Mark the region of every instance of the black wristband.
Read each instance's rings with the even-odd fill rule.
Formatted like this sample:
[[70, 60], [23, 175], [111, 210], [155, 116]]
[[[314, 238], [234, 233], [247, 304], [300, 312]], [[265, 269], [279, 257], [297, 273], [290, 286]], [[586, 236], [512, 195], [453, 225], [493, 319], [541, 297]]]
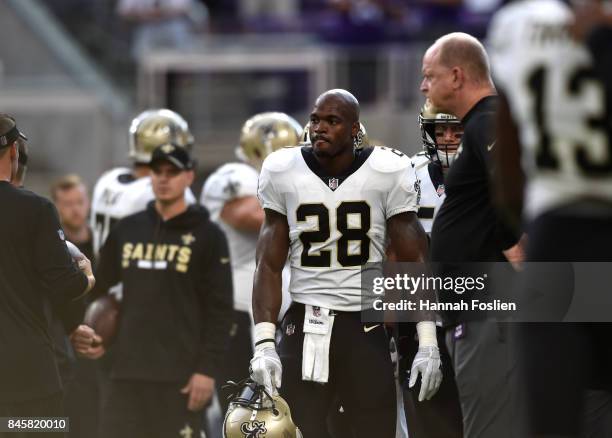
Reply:
[[275, 340], [271, 338], [266, 338], [268, 339], [263, 339], [255, 343], [255, 346], [257, 346], [263, 343], [270, 342], [275, 343]]

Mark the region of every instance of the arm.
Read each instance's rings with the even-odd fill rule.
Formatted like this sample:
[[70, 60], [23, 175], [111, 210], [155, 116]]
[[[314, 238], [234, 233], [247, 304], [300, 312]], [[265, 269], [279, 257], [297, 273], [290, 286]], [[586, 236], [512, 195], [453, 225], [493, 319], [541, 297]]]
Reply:
[[[481, 115], [471, 123], [471, 130], [464, 135], [464, 139], [469, 135], [469, 140], [489, 177], [490, 185], [490, 204], [496, 217], [495, 226], [495, 237], [500, 253], [508, 250], [513, 253], [520, 237], [521, 221], [521, 212], [518, 203], [522, 206], [522, 196], [524, 185], [524, 179], [520, 159], [520, 144], [518, 130], [511, 116], [509, 102], [503, 94], [499, 97], [496, 110]], [[502, 202], [513, 204], [500, 208], [496, 206], [496, 186], [501, 187], [508, 199]]]
[[580, 42], [584, 41], [592, 56], [595, 71], [597, 75], [609, 92], [612, 85], [612, 52], [609, 48], [612, 37], [612, 10], [608, 7], [606, 7], [605, 2], [597, 0], [587, 0], [579, 2], [573, 2], [572, 6], [575, 17], [570, 29], [575, 39]]
[[258, 233], [264, 221], [264, 212], [260, 205], [256, 196], [246, 196], [227, 201], [224, 205], [220, 215], [221, 219], [229, 225], [240, 231]]
[[[435, 312], [419, 311], [419, 321], [416, 326], [419, 340], [419, 348], [412, 365], [410, 373], [409, 387], [413, 387], [416, 383], [419, 374], [421, 374], [421, 386], [419, 394], [419, 401], [428, 400], [434, 396], [442, 382], [441, 361], [437, 342], [435, 320]], [[415, 262], [422, 263], [426, 262], [427, 246], [427, 237], [415, 213], [411, 211], [393, 216], [387, 220], [387, 230], [390, 240], [390, 247], [396, 255], [398, 262]]]
[[229, 334], [233, 317], [233, 289], [231, 267], [229, 260], [229, 251], [225, 236], [221, 230], [216, 224], [210, 223], [205, 241], [201, 239], [208, 253], [203, 257], [204, 269], [198, 281], [200, 289], [202, 319], [203, 323], [200, 350], [196, 372], [213, 378], [217, 375], [222, 364], [222, 358], [229, 340]]
[[275, 323], [278, 318], [282, 300], [282, 272], [289, 249], [289, 228], [286, 216], [266, 208], [264, 222], [257, 245], [256, 259], [257, 265], [254, 278], [253, 295], [253, 314], [255, 323], [266, 322]]
[[280, 359], [276, 351], [275, 344], [276, 324], [282, 301], [282, 272], [289, 249], [289, 228], [286, 216], [270, 209], [265, 209], [265, 220], [258, 240], [256, 257], [257, 263], [254, 280], [253, 295], [253, 313], [256, 324], [254, 330], [255, 352], [251, 362], [251, 378], [256, 382], [264, 386], [267, 392], [274, 395], [281, 385], [282, 375], [282, 367]]
[[504, 94], [500, 92], [500, 101], [496, 118], [497, 140], [493, 155], [495, 170], [493, 177], [494, 199], [503, 217], [509, 225], [517, 230], [520, 226], [523, 204], [523, 193], [525, 180], [521, 165], [521, 146], [517, 127], [511, 114], [508, 100]]
[[88, 291], [93, 282], [88, 279], [86, 274], [80, 271], [75, 264], [62, 237], [63, 233], [55, 207], [49, 202], [44, 202], [39, 212], [37, 232], [33, 257], [41, 278], [50, 291], [50, 297], [52, 304], [59, 305], [78, 298]]
[[54, 313], [60, 318], [67, 332], [73, 331], [81, 320], [84, 309], [81, 301], [77, 299], [89, 290], [94, 281], [90, 270], [86, 273], [79, 270], [72, 258], [64, 241], [61, 237], [63, 233], [60, 225], [58, 216], [54, 206], [49, 201], [44, 201], [41, 205], [37, 219], [37, 226], [33, 254], [34, 264], [46, 290]]
[[214, 391], [215, 377], [222, 366], [222, 359], [229, 340], [229, 336], [233, 314], [233, 290], [231, 268], [229, 261], [229, 252], [224, 234], [216, 225], [211, 224], [208, 231], [206, 245], [208, 253], [204, 260], [206, 269], [198, 280], [198, 284], [201, 288], [202, 314], [203, 325], [200, 351], [196, 369], [185, 386], [180, 390], [184, 394], [188, 394], [187, 409], [196, 412], [204, 408], [211, 398]]
[[401, 262], [424, 262], [426, 258], [428, 244], [427, 241], [427, 236], [422, 226], [419, 221], [416, 213], [412, 212], [405, 212], [390, 217], [387, 221], [387, 231], [389, 238], [389, 248], [395, 256], [396, 261]]

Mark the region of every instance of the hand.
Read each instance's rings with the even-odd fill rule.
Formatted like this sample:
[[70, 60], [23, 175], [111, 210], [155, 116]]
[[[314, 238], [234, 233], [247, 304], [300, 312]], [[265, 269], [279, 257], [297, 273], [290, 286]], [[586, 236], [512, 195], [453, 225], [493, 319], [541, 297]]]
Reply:
[[208, 403], [210, 401], [213, 394], [215, 381], [214, 379], [203, 374], [194, 373], [185, 387], [181, 388], [181, 393], [190, 395], [189, 396], [187, 407], [189, 411], [196, 412], [202, 410]]
[[505, 250], [503, 250], [503, 254], [513, 267], [515, 271], [522, 271], [523, 265], [524, 260], [525, 262], [525, 248], [527, 244], [527, 235], [523, 234], [518, 242], [513, 246]]
[[83, 256], [83, 258], [77, 260], [77, 264], [80, 270], [88, 277], [93, 277], [93, 275], [92, 266], [90, 261], [87, 257]]
[[265, 390], [271, 395], [278, 394], [277, 388], [281, 388], [282, 374], [282, 365], [273, 343], [265, 343], [265, 347], [257, 346], [254, 355], [250, 363], [250, 372], [252, 380], [259, 384], [264, 386]]
[[432, 398], [438, 390], [442, 381], [441, 361], [438, 347], [432, 346], [419, 347], [412, 364], [410, 374], [409, 387], [412, 388], [416, 383], [419, 372], [421, 375], [421, 386], [418, 399], [419, 401], [428, 400]]
[[87, 276], [88, 284], [87, 288], [84, 293], [88, 292], [94, 287], [95, 283], [95, 278], [93, 274], [92, 266], [90, 260], [81, 252], [77, 246], [66, 239], [65, 243], [72, 258], [77, 265], [80, 270]]
[[569, 29], [572, 36], [578, 41], [583, 41], [594, 28], [600, 25], [610, 25], [612, 22], [612, 14], [607, 11], [602, 1], [596, 0], [573, 0], [571, 4], [574, 14], [574, 20]]
[[102, 338], [98, 335], [97, 335], [93, 329], [86, 325], [81, 325], [72, 332], [69, 338], [76, 353], [81, 356], [90, 359], [97, 359], [101, 357], [105, 354], [105, 349], [102, 343]]

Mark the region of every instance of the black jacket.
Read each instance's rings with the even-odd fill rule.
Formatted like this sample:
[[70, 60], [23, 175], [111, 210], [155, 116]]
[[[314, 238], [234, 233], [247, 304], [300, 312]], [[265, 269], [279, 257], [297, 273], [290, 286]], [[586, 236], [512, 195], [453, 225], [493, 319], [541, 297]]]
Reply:
[[114, 227], [100, 253], [95, 294], [106, 293], [109, 288], [120, 282], [124, 290], [121, 306], [121, 322], [115, 343], [111, 377], [117, 379], [162, 382], [186, 382], [195, 371], [215, 378], [218, 371], [222, 354], [228, 342], [232, 315], [232, 281], [228, 249], [225, 237], [219, 227], [210, 221], [206, 210], [199, 206], [190, 206], [187, 211], [167, 221], [159, 216], [152, 201], [145, 211], [124, 218]]
[[3, 180], [0, 184], [0, 298], [0, 402], [19, 402], [45, 397], [58, 392], [61, 388], [45, 311], [50, 302], [53, 311], [62, 317], [65, 327], [70, 331], [75, 328], [82, 316], [70, 319], [63, 311], [72, 305], [73, 299], [81, 295], [87, 287], [87, 279], [74, 264], [68, 252], [56, 210], [50, 201], [26, 190], [13, 187]]

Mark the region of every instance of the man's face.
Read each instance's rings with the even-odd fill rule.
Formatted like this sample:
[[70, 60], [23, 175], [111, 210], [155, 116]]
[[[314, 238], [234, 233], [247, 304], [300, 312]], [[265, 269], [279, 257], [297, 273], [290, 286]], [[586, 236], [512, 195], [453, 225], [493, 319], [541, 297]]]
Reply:
[[453, 84], [454, 74], [452, 69], [441, 64], [439, 60], [439, 51], [433, 47], [426, 52], [423, 59], [422, 71], [423, 79], [420, 88], [421, 92], [430, 100], [432, 104], [439, 112], [452, 113], [448, 105], [452, 102], [453, 94]]
[[59, 214], [61, 223], [67, 228], [72, 229], [78, 229], [86, 226], [89, 209], [89, 199], [84, 186], [78, 186], [65, 190], [58, 190], [56, 193], [56, 199], [55, 203]]
[[463, 134], [463, 126], [458, 123], [448, 123], [446, 124], [436, 124], [435, 129], [436, 143], [439, 147], [443, 147], [448, 153], [455, 153], [461, 141]]
[[192, 171], [188, 171], [182, 170], [170, 163], [165, 161], [161, 161], [151, 166], [151, 175], [153, 190], [157, 201], [163, 204], [173, 204], [184, 197], [184, 191], [192, 184], [194, 175]]
[[315, 155], [322, 157], [334, 157], [338, 155], [348, 148], [353, 148], [353, 138], [357, 133], [359, 126], [359, 122], [352, 122], [348, 120], [349, 114], [349, 110], [346, 103], [340, 99], [333, 96], [329, 96], [323, 98], [316, 103], [310, 117], [310, 136], [312, 145]]
[[457, 151], [463, 135], [463, 126], [458, 123], [439, 123], [435, 125], [435, 137], [437, 148], [438, 157], [443, 167], [448, 168], [455, 160]]

